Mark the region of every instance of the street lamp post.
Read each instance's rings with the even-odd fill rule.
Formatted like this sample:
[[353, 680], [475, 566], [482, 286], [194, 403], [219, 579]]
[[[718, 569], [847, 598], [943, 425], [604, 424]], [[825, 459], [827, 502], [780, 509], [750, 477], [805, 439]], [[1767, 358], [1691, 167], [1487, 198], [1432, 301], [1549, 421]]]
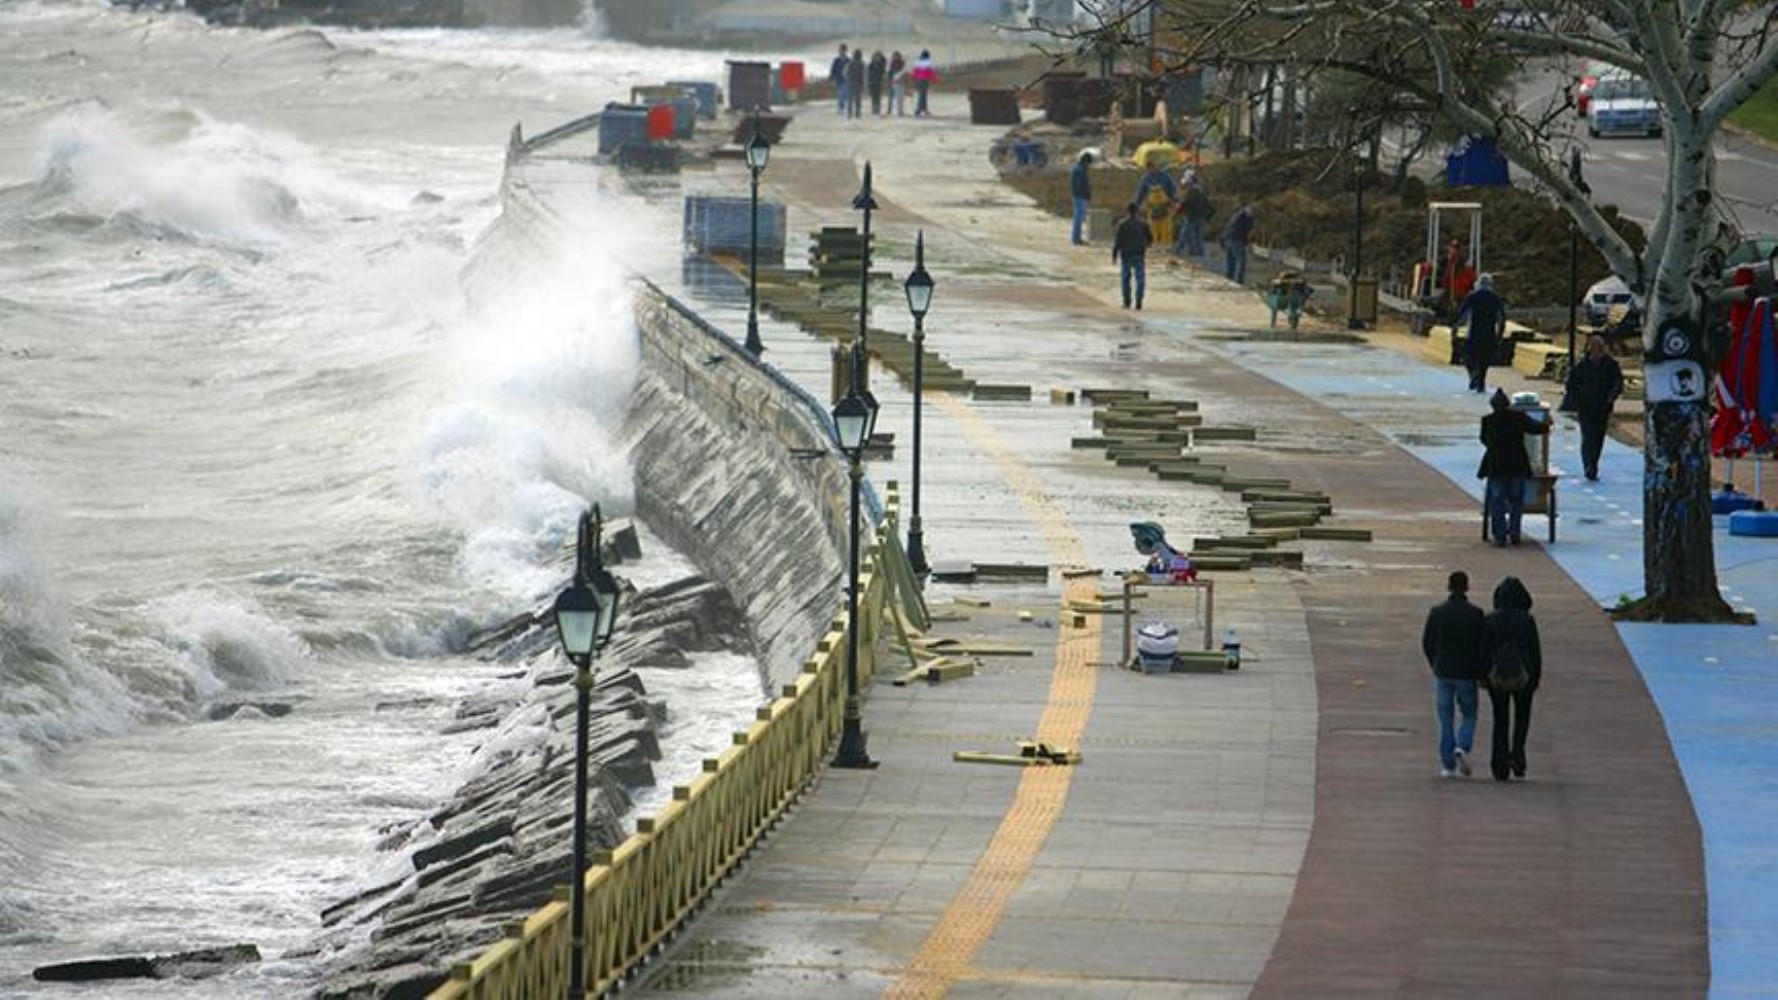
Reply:
[[749, 304], [745, 348], [757, 358], [764, 350], [758, 329], [757, 262], [759, 248], [759, 186], [760, 178], [768, 163], [770, 154], [770, 144], [759, 131], [757, 115], [755, 115], [752, 135], [745, 147], [745, 161], [750, 174], [751, 188], [750, 213]]
[[923, 230], [917, 234], [915, 267], [904, 281], [904, 289], [913, 319], [914, 387], [912, 479], [912, 512], [908, 531], [907, 554], [912, 571], [923, 578], [930, 570], [924, 551], [921, 511], [921, 481], [924, 317], [929, 309], [935, 286], [934, 280], [923, 265]]
[[860, 295], [857, 335], [857, 342], [861, 345], [863, 354], [868, 362], [868, 290], [871, 262], [871, 225], [872, 213], [878, 206], [872, 194], [872, 165], [868, 162], [864, 164], [862, 185], [859, 194], [854, 198], [853, 207], [862, 212], [862, 229]]
[[846, 684], [842, 737], [834, 763], [835, 768], [874, 769], [879, 763], [869, 758], [866, 748], [866, 736], [862, 728], [857, 671], [859, 632], [859, 555], [861, 462], [864, 449], [872, 434], [878, 410], [874, 400], [858, 391], [854, 380], [853, 391], [834, 406], [832, 413], [841, 450], [847, 458], [850, 483], [848, 570], [849, 574], [847, 632]]
[[590, 701], [595, 653], [609, 642], [616, 619], [620, 595], [616, 579], [604, 568], [600, 552], [601, 516], [597, 507], [581, 515], [577, 545], [577, 562], [574, 580], [555, 600], [554, 615], [562, 650], [576, 669], [576, 737], [572, 850], [572, 880], [570, 884], [571, 929], [568, 998], [578, 1000], [585, 998], [586, 941], [585, 882], [588, 850], [587, 839], [588, 751], [590, 720]]
[[[1579, 232], [1578, 223], [1571, 216], [1569, 224], [1569, 311], [1567, 352], [1569, 371], [1575, 365], [1578, 298], [1578, 272]], [[1590, 195], [1590, 187], [1583, 177], [1581, 152], [1578, 146], [1570, 149], [1569, 178], [1583, 196]]]
[[1347, 321], [1348, 330], [1361, 330], [1366, 327], [1359, 311], [1359, 285], [1362, 272], [1364, 215], [1363, 201], [1364, 173], [1362, 163], [1354, 166], [1353, 178], [1355, 205], [1353, 249], [1353, 260], [1349, 288], [1349, 313]]

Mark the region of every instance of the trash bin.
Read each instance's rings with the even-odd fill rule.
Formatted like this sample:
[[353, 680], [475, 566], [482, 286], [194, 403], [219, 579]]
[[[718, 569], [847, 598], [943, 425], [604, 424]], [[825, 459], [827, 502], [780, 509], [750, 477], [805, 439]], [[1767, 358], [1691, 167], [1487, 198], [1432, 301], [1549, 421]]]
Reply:
[[1006, 125], [1018, 125], [1021, 121], [1017, 89], [1010, 87], [972, 87], [969, 91], [971, 124]]
[[1353, 301], [1351, 307], [1350, 317], [1364, 323], [1375, 324], [1379, 316], [1378, 277], [1372, 275], [1361, 275], [1356, 278], [1352, 287]]

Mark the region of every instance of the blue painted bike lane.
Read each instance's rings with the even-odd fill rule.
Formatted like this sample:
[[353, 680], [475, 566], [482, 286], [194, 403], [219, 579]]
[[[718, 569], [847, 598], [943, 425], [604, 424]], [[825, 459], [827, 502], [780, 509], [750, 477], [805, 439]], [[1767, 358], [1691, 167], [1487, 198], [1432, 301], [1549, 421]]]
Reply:
[[[1619, 624], [1617, 630], [1660, 711], [1702, 830], [1708, 898], [1713, 997], [1778, 996], [1778, 540], [1730, 536], [1719, 517], [1715, 539], [1719, 586], [1730, 604], [1757, 615], [1757, 626]], [[1469, 392], [1461, 369], [1437, 367], [1393, 350], [1367, 345], [1203, 340], [1198, 344], [1375, 429], [1468, 492], [1476, 501], [1478, 546], [1483, 482], [1477, 478], [1479, 420], [1487, 411], [1486, 396]], [[1642, 593], [1642, 452], [1608, 439], [1596, 484], [1579, 476], [1579, 428], [1564, 415], [1551, 438], [1551, 469], [1560, 474], [1558, 541], [1545, 550], [1573, 580], [1607, 608]], [[1545, 517], [1526, 515], [1525, 537], [1545, 541]], [[1545, 395], [1556, 391], [1554, 383], [1533, 383]]]

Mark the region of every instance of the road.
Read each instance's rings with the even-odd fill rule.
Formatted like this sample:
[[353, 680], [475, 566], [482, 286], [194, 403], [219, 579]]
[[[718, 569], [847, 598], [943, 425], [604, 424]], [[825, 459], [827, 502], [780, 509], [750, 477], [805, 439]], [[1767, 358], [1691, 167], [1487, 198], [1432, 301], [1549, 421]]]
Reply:
[[[1619, 137], [1588, 137], [1583, 119], [1570, 114], [1574, 140], [1583, 150], [1584, 171], [1596, 204], [1616, 204], [1624, 215], [1646, 226], [1651, 225], [1660, 207], [1666, 172], [1666, 153], [1662, 139]], [[1724, 133], [1717, 139], [1717, 190], [1731, 221], [1744, 232], [1778, 233], [1778, 151], [1743, 138]], [[1534, 111], [1561, 100], [1561, 91], [1572, 83], [1566, 74], [1546, 73], [1531, 79], [1520, 100], [1521, 107]]]

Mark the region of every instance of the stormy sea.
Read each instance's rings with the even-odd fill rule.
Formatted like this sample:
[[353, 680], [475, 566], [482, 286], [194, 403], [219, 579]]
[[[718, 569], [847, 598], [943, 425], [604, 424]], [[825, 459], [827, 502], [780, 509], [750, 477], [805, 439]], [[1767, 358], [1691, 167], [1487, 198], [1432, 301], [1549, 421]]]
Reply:
[[[615, 436], [637, 357], [616, 239], [505, 263], [496, 301], [470, 301], [461, 279], [498, 211], [506, 136], [517, 121], [530, 133], [593, 111], [638, 84], [719, 77], [722, 54], [638, 48], [602, 39], [595, 24], [551, 31], [381, 31], [222, 28], [176, 12], [136, 12], [92, 0], [11, 0], [0, 5], [0, 996], [277, 997], [309, 995], [320, 974], [315, 944], [323, 907], [393, 876], [377, 841], [473, 776], [489, 733], [452, 731], [456, 706], [512, 679], [466, 648], [469, 635], [547, 600], [564, 581], [563, 549], [588, 503], [619, 517], [632, 505], [631, 472]], [[758, 669], [743, 656], [722, 656], [646, 683], [683, 723], [662, 729], [661, 786], [759, 702]], [[32, 982], [33, 967], [85, 957], [165, 953], [251, 942], [265, 959], [218, 978], [67, 986]], [[645, 559], [624, 572], [670, 580], [684, 565], [644, 530]]]

